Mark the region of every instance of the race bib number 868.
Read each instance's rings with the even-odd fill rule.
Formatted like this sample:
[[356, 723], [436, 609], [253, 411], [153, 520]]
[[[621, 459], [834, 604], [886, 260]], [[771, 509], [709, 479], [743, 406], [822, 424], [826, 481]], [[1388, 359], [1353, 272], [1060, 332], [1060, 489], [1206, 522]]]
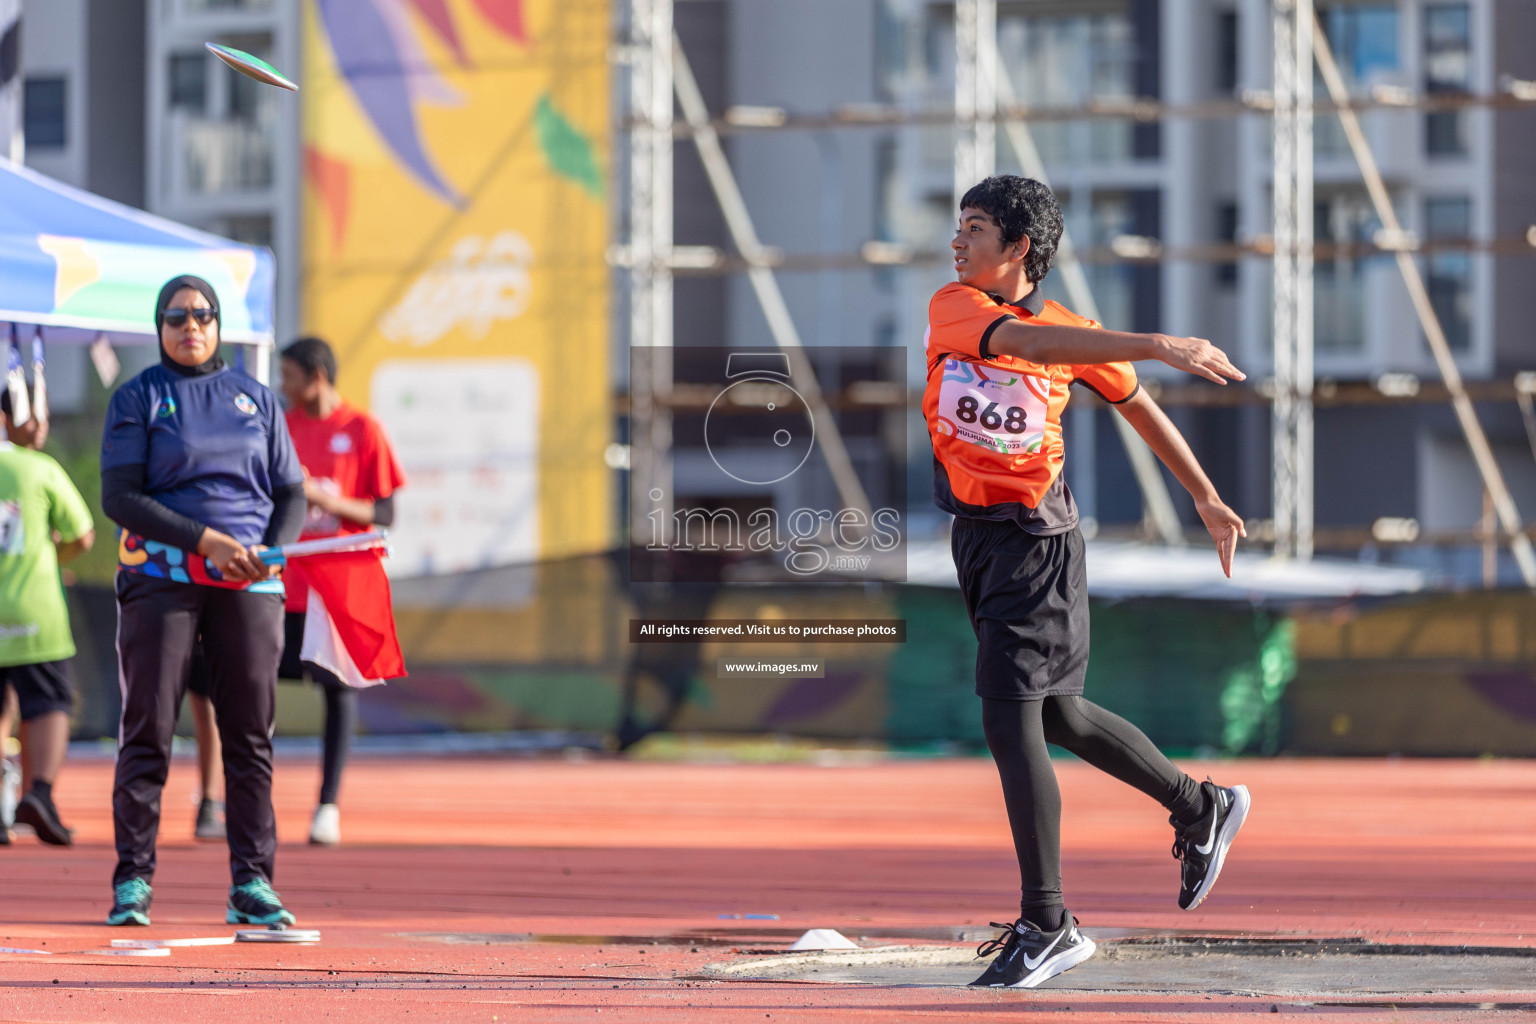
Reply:
[[940, 432], [1006, 455], [1025, 455], [1038, 451], [1043, 440], [1050, 384], [1049, 380], [991, 366], [946, 358], [943, 369], [938, 405], [937, 428]]

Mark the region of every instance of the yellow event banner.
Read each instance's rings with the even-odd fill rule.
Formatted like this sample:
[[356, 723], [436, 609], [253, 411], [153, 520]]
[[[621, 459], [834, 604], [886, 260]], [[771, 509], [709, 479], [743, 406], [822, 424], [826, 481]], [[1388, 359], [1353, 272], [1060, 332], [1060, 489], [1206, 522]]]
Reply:
[[348, 401], [370, 410], [391, 436], [409, 481], [397, 500], [392, 571], [415, 576], [599, 551], [612, 543], [611, 473], [603, 460], [612, 422], [608, 358], [607, 157], [609, 3], [605, 0], [304, 0], [303, 315], [307, 331], [331, 342], [339, 361], [338, 385]]

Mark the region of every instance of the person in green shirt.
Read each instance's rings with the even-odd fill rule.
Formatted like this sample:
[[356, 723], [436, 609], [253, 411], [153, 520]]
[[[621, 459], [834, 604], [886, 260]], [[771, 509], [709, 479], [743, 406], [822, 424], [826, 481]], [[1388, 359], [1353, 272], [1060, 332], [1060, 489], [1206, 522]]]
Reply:
[[9, 394], [0, 389], [0, 414], [6, 437], [0, 444], [0, 692], [15, 690], [23, 728], [23, 787], [28, 789], [15, 810], [15, 823], [31, 825], [40, 840], [53, 845], [71, 845], [71, 831], [64, 827], [52, 799], [52, 787], [66, 755], [73, 698], [69, 661], [75, 653], [59, 568], [90, 548], [94, 540], [93, 520], [85, 502], [60, 465], [49, 456], [27, 446], [41, 443], [36, 429], [27, 423], [20, 429], [12, 422]]

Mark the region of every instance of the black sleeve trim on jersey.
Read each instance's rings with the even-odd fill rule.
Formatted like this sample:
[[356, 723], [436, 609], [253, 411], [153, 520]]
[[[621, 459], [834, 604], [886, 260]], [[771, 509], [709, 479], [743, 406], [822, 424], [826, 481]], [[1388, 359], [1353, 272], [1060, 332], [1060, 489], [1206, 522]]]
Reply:
[[276, 487], [272, 493], [273, 507], [262, 542], [268, 546], [280, 546], [297, 540], [302, 531], [307, 510], [303, 482]]
[[1111, 400], [1086, 380], [1081, 378], [1075, 378], [1071, 383], [1083, 386], [1097, 395], [1103, 400], [1112, 405], [1124, 404], [1136, 396], [1141, 390], [1141, 385], [1139, 381], [1136, 386], [1130, 394], [1119, 400]]
[[373, 525], [384, 527], [392, 526], [394, 519], [394, 509], [393, 496], [375, 499], [373, 507]]
[[1019, 319], [1013, 314], [1007, 313], [994, 320], [985, 330], [981, 337], [979, 345], [979, 356], [983, 359], [993, 358], [989, 346], [990, 338], [995, 330], [1003, 323], [1009, 320]]
[[195, 551], [205, 528], [201, 523], [174, 511], [145, 493], [146, 463], [134, 463], [104, 469], [101, 473], [102, 487], [102, 507], [107, 516], [124, 529], [151, 541], [167, 544], [185, 551]]

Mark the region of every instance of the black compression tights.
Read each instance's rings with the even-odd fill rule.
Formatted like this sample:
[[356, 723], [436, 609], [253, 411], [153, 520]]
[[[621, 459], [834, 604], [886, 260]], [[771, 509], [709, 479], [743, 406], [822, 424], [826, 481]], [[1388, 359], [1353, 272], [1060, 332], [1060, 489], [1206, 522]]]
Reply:
[[1062, 924], [1065, 914], [1061, 880], [1060, 833], [1061, 799], [1046, 743], [1061, 746], [1099, 769], [1151, 796], [1181, 821], [1194, 820], [1202, 808], [1203, 797], [1198, 783], [1173, 765], [1136, 726], [1079, 696], [1053, 696], [1031, 700], [982, 699], [984, 735], [999, 771], [1022, 880], [1021, 915], [1042, 927], [1053, 930]]
[[320, 804], [333, 804], [337, 802], [340, 782], [358, 717], [357, 691], [328, 673], [321, 681], [325, 699], [325, 715], [322, 760], [322, 784], [319, 797]]

